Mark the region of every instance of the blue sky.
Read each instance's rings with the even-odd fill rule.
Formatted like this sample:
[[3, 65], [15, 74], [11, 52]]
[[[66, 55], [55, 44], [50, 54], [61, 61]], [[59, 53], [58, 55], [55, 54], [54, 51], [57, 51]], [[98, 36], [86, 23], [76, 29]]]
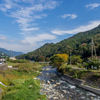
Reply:
[[55, 43], [59, 42], [64, 39], [66, 39], [76, 34], [76, 33], [86, 31], [96, 27], [100, 24], [100, 0], [0, 0], [0, 47], [3, 48], [10, 50], [19, 51], [21, 51], [25, 53], [32, 51], [38, 48], [44, 44], [47, 43]]

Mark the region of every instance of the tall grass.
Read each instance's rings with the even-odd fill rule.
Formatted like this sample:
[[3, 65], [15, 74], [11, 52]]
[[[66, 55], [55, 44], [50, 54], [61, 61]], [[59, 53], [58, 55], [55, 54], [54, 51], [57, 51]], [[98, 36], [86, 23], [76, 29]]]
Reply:
[[40, 88], [39, 84], [40, 86], [39, 81], [31, 79], [28, 79], [30, 80], [26, 80], [23, 84], [22, 82], [22, 85], [15, 85], [15, 86], [11, 88], [11, 87], [8, 88], [5, 94], [2, 98], [2, 100], [38, 100], [36, 99], [46, 100], [45, 97], [45, 95], [43, 95], [41, 96], [39, 92]]
[[[15, 70], [12, 70], [8, 69], [4, 71], [1, 71], [0, 77], [0, 81], [9, 87], [3, 87], [1, 84], [0, 86], [3, 90], [4, 91], [0, 100], [40, 100], [38, 99], [42, 100], [46, 100], [45, 98], [47, 97], [44, 95], [40, 95], [39, 91], [40, 89], [40, 85], [38, 80], [34, 80], [32, 79], [41, 73], [37, 72], [40, 71], [43, 66], [44, 65], [42, 65], [38, 63], [31, 63], [27, 62], [29, 63], [17, 63], [16, 67], [19, 69]], [[14, 85], [15, 86], [10, 86], [10, 85]]]

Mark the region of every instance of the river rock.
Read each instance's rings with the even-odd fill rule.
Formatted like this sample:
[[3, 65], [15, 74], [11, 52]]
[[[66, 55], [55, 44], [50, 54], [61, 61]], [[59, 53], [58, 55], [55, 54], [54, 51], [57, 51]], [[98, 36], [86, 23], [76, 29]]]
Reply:
[[58, 99], [58, 97], [54, 97], [53, 99]]
[[50, 81], [47, 81], [48, 84], [50, 84]]
[[94, 100], [93, 97], [90, 97], [91, 100]]
[[66, 90], [62, 90], [62, 92], [67, 93], [67, 91]]
[[36, 79], [39, 80], [39, 78], [34, 78], [36, 81]]
[[54, 80], [52, 79], [49, 81], [54, 82]]
[[49, 73], [46, 73], [46, 75], [49, 75]]
[[60, 85], [62, 83], [56, 83], [56, 85]]

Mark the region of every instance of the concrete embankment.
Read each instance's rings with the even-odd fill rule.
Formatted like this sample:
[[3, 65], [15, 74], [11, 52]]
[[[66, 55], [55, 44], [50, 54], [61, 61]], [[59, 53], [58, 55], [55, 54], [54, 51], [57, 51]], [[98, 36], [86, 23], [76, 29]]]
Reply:
[[77, 86], [89, 91], [94, 93], [98, 95], [100, 95], [100, 89], [95, 88], [88, 86], [84, 85], [85, 81], [83, 80], [77, 79], [72, 77], [68, 75], [64, 75], [60, 78], [63, 80], [69, 83]]
[[0, 64], [0, 70], [7, 70], [8, 66], [7, 63], [3, 63], [5, 64]]

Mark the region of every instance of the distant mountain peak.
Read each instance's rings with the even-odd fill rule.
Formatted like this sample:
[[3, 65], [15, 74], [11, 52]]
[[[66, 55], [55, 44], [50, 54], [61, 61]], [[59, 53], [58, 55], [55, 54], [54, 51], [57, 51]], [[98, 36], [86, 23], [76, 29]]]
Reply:
[[23, 52], [18, 52], [10, 50], [4, 49], [5, 48], [0, 48], [0, 52], [4, 53], [10, 56], [11, 56], [11, 52], [12, 52], [12, 56], [16, 56], [24, 54]]

